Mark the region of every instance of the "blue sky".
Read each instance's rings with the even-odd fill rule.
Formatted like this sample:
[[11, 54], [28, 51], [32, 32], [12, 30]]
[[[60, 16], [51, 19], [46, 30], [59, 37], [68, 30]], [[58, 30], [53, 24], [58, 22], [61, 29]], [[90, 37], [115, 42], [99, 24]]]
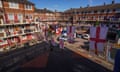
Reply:
[[[111, 0], [28, 0], [30, 1], [36, 4], [34, 5], [38, 8], [46, 8], [51, 10], [55, 10], [55, 9], [59, 11], [63, 11], [70, 8], [79, 8], [80, 6], [85, 7], [89, 4], [91, 6], [101, 5], [105, 2], [107, 4], [109, 4], [113, 1]], [[115, 3], [120, 3], [120, 0], [115, 0]]]

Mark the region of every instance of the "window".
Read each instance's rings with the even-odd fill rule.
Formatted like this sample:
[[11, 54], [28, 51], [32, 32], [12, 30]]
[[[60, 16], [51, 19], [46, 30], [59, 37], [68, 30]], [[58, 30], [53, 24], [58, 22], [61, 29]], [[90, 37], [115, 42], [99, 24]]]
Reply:
[[32, 10], [32, 5], [25, 5], [25, 10]]
[[27, 14], [25, 15], [26, 19], [33, 19], [33, 16], [31, 14]]
[[91, 11], [91, 14], [94, 14], [94, 11]]
[[18, 9], [19, 7], [18, 3], [10, 2], [9, 3], [9, 8], [13, 8]]
[[25, 40], [28, 38], [26, 36], [22, 36], [22, 39]]
[[99, 11], [94, 11], [94, 13], [97, 13]]
[[104, 10], [104, 13], [108, 13], [109, 10]]
[[120, 9], [116, 9], [115, 11], [116, 13], [120, 13]]
[[104, 13], [104, 10], [101, 10], [101, 13]]
[[96, 13], [100, 14], [102, 12], [99, 11]]
[[23, 15], [22, 14], [18, 14], [18, 20], [22, 20], [23, 19]]
[[0, 0], [0, 7], [2, 7], [2, 1]]
[[4, 29], [0, 28], [0, 32], [3, 32], [3, 30]]
[[109, 10], [109, 13], [112, 13], [113, 11], [114, 10]]
[[14, 14], [10, 13], [9, 15], [8, 13], [8, 19], [10, 20], [14, 20]]
[[49, 13], [46, 13], [47, 16], [49, 16]]

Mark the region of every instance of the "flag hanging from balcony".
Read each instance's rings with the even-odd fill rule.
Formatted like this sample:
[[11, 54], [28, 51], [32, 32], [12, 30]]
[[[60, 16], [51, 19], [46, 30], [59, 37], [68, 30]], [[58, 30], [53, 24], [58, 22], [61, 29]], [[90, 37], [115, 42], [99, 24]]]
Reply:
[[54, 38], [52, 36], [51, 41], [52, 46], [56, 46], [56, 44]]
[[60, 39], [59, 43], [59, 47], [62, 49], [64, 49], [64, 40], [62, 39]]
[[6, 23], [9, 23], [8, 14], [5, 14], [5, 19]]
[[44, 33], [44, 37], [46, 38], [44, 38], [47, 43], [48, 41], [48, 29], [45, 25]]
[[107, 27], [103, 27], [97, 26], [99, 27], [91, 27], [90, 30], [90, 51], [94, 51], [97, 56], [98, 54], [98, 52], [103, 52], [104, 50], [104, 45], [106, 41], [106, 37], [108, 30], [108, 28]]
[[75, 27], [73, 26], [68, 26], [67, 28], [68, 40], [69, 44], [70, 43], [74, 41], [74, 39]]
[[16, 23], [18, 21], [18, 17], [17, 14], [14, 14], [14, 22]]
[[12, 44], [12, 43], [11, 39], [7, 39], [7, 42], [10, 47]]

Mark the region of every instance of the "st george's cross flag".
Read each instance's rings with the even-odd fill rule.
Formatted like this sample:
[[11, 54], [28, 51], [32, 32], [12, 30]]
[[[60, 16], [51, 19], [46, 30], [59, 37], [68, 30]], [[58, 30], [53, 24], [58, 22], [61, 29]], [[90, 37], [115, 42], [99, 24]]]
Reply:
[[62, 39], [60, 39], [59, 43], [59, 47], [62, 49], [64, 49], [64, 40]]
[[48, 29], [49, 28], [45, 27], [44, 32], [44, 37], [46, 38], [44, 38], [47, 43], [48, 41]]
[[52, 36], [51, 41], [52, 46], [56, 46], [56, 44], [54, 38]]
[[73, 26], [68, 26], [67, 29], [68, 41], [69, 43], [70, 41], [70, 43], [74, 41], [74, 39], [75, 27]]
[[106, 37], [108, 30], [108, 28], [107, 27], [103, 27], [97, 26], [99, 27], [93, 27], [93, 25], [90, 29], [90, 45], [89, 43], [90, 47], [90, 50], [95, 52], [96, 55], [98, 55], [98, 52], [103, 52], [104, 50], [104, 44], [106, 41]]

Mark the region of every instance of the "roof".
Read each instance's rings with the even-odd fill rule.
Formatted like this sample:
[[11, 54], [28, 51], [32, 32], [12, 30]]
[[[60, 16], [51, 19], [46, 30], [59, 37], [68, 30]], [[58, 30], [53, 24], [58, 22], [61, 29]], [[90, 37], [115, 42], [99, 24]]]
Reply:
[[9, 2], [21, 3], [33, 5], [35, 4], [27, 0], [3, 0]]
[[72, 8], [68, 10], [64, 11], [67, 12], [71, 12], [75, 11], [75, 10], [80, 12], [87, 11], [96, 11], [101, 10], [99, 11], [103, 10], [107, 10], [120, 8], [120, 3], [116, 3], [118, 4], [111, 4], [98, 6], [89, 7], [79, 8]]
[[42, 13], [53, 13], [53, 11], [49, 10], [45, 8], [46, 9], [35, 9], [35, 12]]

